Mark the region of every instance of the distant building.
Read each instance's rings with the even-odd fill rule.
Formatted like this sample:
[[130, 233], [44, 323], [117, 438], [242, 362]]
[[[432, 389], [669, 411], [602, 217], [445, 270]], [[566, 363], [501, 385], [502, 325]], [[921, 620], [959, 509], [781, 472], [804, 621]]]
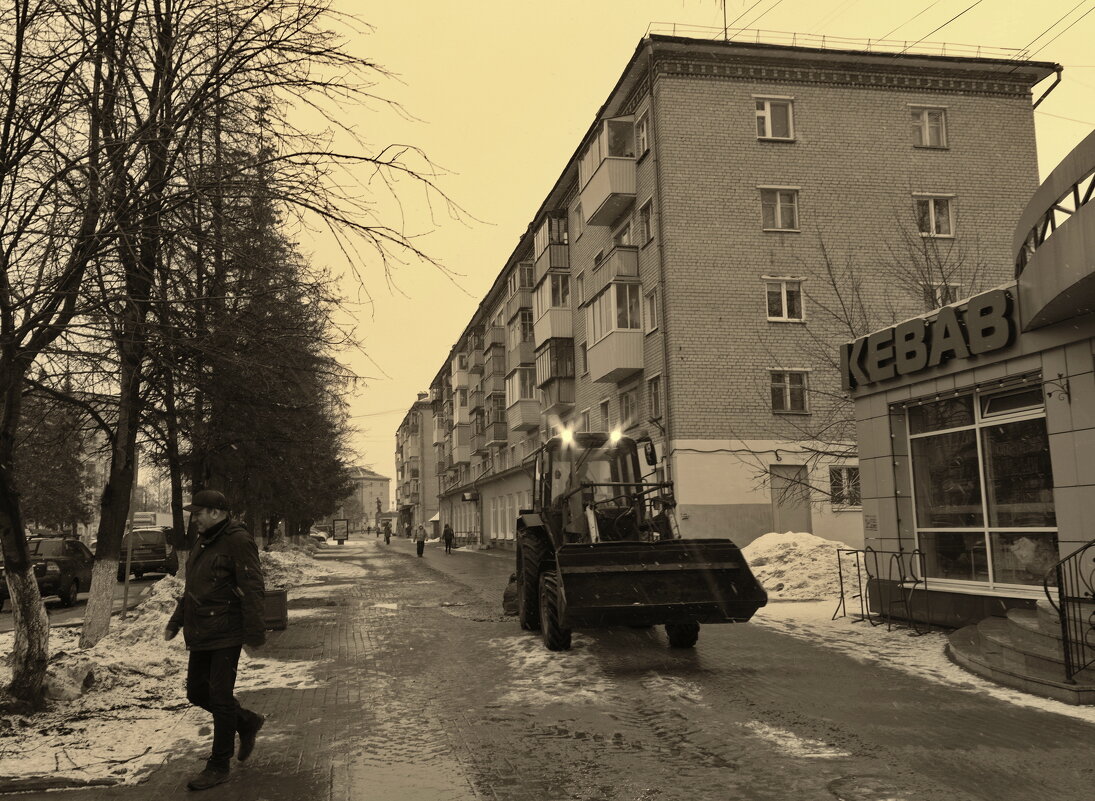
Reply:
[[396, 468], [396, 509], [399, 513], [398, 532], [403, 533], [405, 526], [409, 525], [413, 528], [420, 524], [429, 524], [438, 511], [438, 494], [437, 475], [434, 454], [435, 429], [433, 412], [428, 392], [420, 392], [397, 429], [395, 458]]
[[[1031, 88], [1060, 69], [1055, 64], [1018, 60], [1011, 52], [996, 58], [846, 50], [649, 35], [641, 43], [431, 383], [439, 489], [424, 480], [402, 502], [425, 505], [423, 494], [440, 495], [440, 516], [463, 538], [485, 544], [513, 542], [516, 515], [529, 502], [531, 483], [521, 461], [559, 429], [614, 430], [653, 441], [661, 460], [655, 473], [674, 481], [683, 536], [732, 537], [741, 546], [768, 531], [806, 531], [859, 546], [863, 541], [859, 476], [851, 411], [832, 356], [861, 314], [898, 321], [998, 284], [1012, 276], [1011, 232], [1038, 179]], [[426, 427], [426, 401], [420, 395], [414, 426]], [[426, 449], [414, 440], [414, 458]]]

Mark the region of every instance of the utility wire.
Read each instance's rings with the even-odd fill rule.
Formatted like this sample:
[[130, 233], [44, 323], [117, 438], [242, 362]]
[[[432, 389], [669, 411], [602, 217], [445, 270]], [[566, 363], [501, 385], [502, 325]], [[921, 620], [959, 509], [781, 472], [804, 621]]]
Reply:
[[934, 1], [917, 13], [882, 36], [881, 39], [884, 40], [888, 39], [891, 35], [920, 16], [928, 11], [940, 2], [942, 0], [934, 0]]
[[752, 5], [740, 14], [733, 20], [728, 24], [724, 30], [724, 35], [728, 29], [763, 1], [764, 0], [756, 0]]
[[763, 11], [749, 23], [746, 27], [753, 27], [759, 20], [772, 11], [781, 4], [784, 0], [776, 0], [776, 2], [767, 9]]
[[1076, 4], [1040, 33], [1025, 46], [1022, 48], [1022, 52], [1028, 50], [1032, 45], [1044, 36], [1088, 0], [1080, 0]]
[[905, 53], [909, 48], [913, 47], [944, 28], [957, 19], [981, 3], [984, 0], [978, 0], [965, 9], [912, 44], [905, 47], [898, 55]]
[[1031, 59], [1055, 41], [1075, 25], [1095, 10], [1095, 5], [1071, 23], [1054, 37], [1048, 41], [1037, 50], [1029, 55], [1027, 59]]

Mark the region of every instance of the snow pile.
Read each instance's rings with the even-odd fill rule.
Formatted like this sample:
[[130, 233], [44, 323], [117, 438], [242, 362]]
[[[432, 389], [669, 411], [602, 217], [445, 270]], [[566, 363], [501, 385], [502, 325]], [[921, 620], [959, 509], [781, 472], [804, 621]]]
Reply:
[[776, 532], [766, 534], [744, 547], [742, 551], [754, 574], [772, 598], [787, 600], [810, 600], [839, 597], [839, 582], [837, 562], [837, 549], [847, 547], [842, 543], [821, 538], [808, 533]]

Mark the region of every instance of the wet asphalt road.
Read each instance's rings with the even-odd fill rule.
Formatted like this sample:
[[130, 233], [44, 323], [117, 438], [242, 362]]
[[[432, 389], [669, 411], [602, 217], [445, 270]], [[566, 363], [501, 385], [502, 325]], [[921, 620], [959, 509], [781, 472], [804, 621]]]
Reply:
[[[290, 603], [290, 629], [270, 638], [270, 657], [317, 660], [322, 666], [313, 689], [271, 689], [247, 694], [244, 703], [268, 714], [270, 720], [252, 760], [235, 771], [231, 782], [201, 794], [200, 798], [272, 801], [304, 799], [412, 801], [563, 801], [769, 801], [1033, 801], [1088, 801], [1095, 778], [1089, 746], [1095, 727], [1064, 717], [933, 684], [900, 672], [863, 663], [807, 642], [750, 625], [704, 627], [695, 650], [670, 650], [660, 629], [576, 632], [573, 651], [553, 655], [501, 611], [501, 591], [512, 568], [510, 558], [462, 552], [447, 556], [432, 543], [420, 560], [407, 540], [389, 545], [371, 539], [325, 550], [323, 558], [348, 559], [370, 570], [368, 579], [341, 580], [335, 596], [298, 598]], [[194, 798], [183, 787], [203, 756], [191, 747], [171, 758], [141, 786], [67, 791], [68, 798]], [[319, 606], [333, 614], [293, 622], [293, 612]]]

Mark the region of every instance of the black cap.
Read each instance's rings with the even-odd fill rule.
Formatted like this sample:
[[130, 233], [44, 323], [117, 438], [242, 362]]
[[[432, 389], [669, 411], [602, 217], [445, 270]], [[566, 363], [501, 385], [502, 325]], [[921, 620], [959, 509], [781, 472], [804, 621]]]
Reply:
[[207, 489], [199, 491], [192, 496], [192, 500], [190, 504], [183, 507], [185, 511], [194, 511], [200, 508], [228, 510], [229, 506], [226, 498], [222, 492]]

